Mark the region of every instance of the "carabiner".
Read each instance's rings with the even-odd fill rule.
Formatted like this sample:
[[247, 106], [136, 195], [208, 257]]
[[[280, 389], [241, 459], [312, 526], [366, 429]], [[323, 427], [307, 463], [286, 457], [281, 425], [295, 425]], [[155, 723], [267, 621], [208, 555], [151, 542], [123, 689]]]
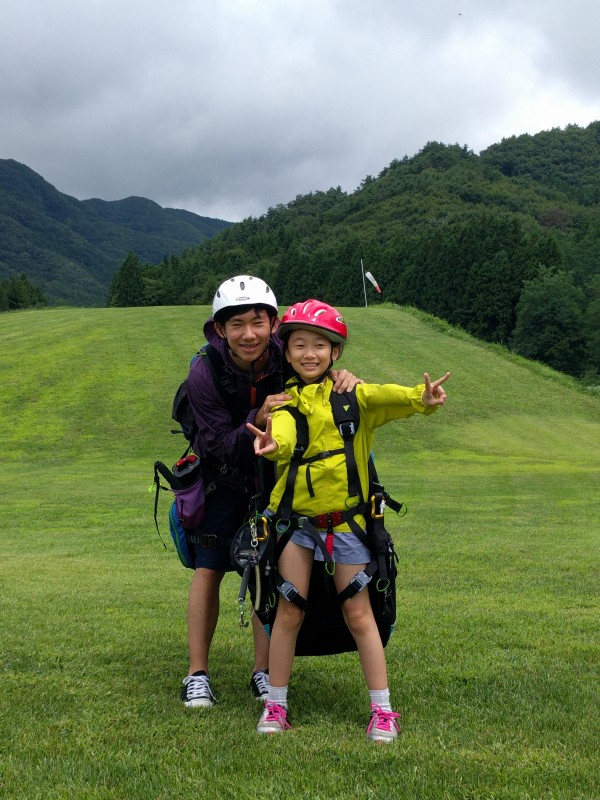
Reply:
[[239, 624], [242, 629], [249, 627], [249, 621], [245, 621], [245, 599], [238, 599], [239, 619]]
[[258, 531], [255, 535], [258, 542], [263, 542], [267, 540], [269, 535], [268, 524], [268, 519], [264, 516], [260, 516], [259, 519], [262, 520], [262, 535], [258, 536]]
[[277, 533], [281, 535], [287, 532], [291, 524], [291, 520], [282, 518], [277, 520], [276, 525], [275, 525]]
[[380, 505], [380, 512], [376, 512], [376, 495], [374, 494], [370, 497], [371, 503], [371, 517], [374, 519], [382, 519], [384, 516], [385, 500], [381, 496]]

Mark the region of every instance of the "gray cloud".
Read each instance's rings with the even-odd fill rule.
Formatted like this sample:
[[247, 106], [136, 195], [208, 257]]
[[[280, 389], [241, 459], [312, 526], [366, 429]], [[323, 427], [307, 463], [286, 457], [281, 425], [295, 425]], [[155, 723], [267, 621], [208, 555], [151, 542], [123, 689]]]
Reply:
[[574, 124], [586, 125], [599, 118], [600, 80], [593, 38], [600, 24], [600, 9], [593, 0], [577, 0], [568, 5], [538, 0], [506, 0], [502, 5], [484, 0], [415, 2], [339, 0], [171, 0], [170, 4], [147, 0], [54, 0], [5, 0], [0, 38], [0, 157], [21, 160], [64, 192], [82, 198], [118, 199], [133, 194], [205, 215], [234, 220], [261, 213], [302, 193], [339, 185], [351, 192], [367, 174], [378, 174], [392, 159], [414, 154], [429, 140], [465, 144], [477, 151], [507, 136]]

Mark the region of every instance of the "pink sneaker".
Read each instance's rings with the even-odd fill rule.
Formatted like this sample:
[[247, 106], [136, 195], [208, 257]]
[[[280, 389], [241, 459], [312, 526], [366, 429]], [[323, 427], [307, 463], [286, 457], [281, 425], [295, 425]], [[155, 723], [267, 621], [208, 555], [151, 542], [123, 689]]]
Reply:
[[397, 721], [401, 714], [391, 711], [385, 711], [378, 705], [373, 703], [370, 707], [371, 709], [371, 717], [366, 732], [368, 738], [373, 741], [377, 742], [390, 743], [396, 739], [400, 730]]
[[258, 733], [263, 733], [270, 734], [283, 732], [288, 729], [292, 729], [287, 719], [287, 709], [276, 703], [267, 701], [260, 718], [256, 729]]

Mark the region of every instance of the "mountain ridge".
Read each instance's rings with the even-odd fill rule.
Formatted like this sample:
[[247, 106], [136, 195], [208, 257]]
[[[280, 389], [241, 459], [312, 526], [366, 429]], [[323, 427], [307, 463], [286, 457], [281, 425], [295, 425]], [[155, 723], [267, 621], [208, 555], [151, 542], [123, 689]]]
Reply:
[[104, 305], [112, 276], [129, 251], [134, 251], [141, 259], [158, 264], [166, 255], [177, 254], [208, 239], [231, 224], [226, 221], [200, 216], [186, 210], [163, 208], [152, 200], [134, 196], [115, 201], [105, 201], [97, 198], [79, 200], [61, 192], [28, 166], [13, 159], [0, 159], [0, 280], [23, 274], [33, 283], [40, 286], [51, 304]]

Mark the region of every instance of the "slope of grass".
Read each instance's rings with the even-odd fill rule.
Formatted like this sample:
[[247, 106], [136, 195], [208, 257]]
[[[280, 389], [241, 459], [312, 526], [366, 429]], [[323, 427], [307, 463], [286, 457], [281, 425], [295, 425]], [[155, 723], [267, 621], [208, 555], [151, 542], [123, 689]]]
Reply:
[[[403, 735], [393, 748], [370, 747], [364, 738], [367, 702], [356, 655], [297, 660], [290, 690], [295, 731], [281, 738], [259, 738], [253, 730], [259, 711], [247, 688], [251, 659], [251, 636], [237, 627], [237, 576], [228, 576], [223, 587], [221, 617], [212, 655], [213, 684], [221, 703], [208, 713], [183, 713], [177, 689], [187, 667], [185, 607], [190, 574], [179, 565], [170, 540], [164, 549], [153, 526], [150, 487], [154, 459], [175, 460], [184, 444], [169, 433], [171, 398], [198, 344], [207, 308], [77, 309], [7, 314], [0, 316], [0, 527], [1, 591], [0, 792], [11, 798], [187, 798], [209, 792], [220, 798], [459, 798], [598, 798], [598, 528], [600, 399], [541, 366], [509, 358], [416, 313], [390, 307], [345, 310], [352, 336], [343, 363], [367, 380], [417, 383], [426, 369], [435, 378], [450, 368], [449, 403], [439, 414], [385, 426], [376, 439], [377, 468], [391, 493], [409, 505], [406, 518], [387, 517], [400, 557], [398, 625], [387, 651], [393, 700], [403, 715]], [[161, 497], [160, 522], [165, 536], [167, 500]]]

